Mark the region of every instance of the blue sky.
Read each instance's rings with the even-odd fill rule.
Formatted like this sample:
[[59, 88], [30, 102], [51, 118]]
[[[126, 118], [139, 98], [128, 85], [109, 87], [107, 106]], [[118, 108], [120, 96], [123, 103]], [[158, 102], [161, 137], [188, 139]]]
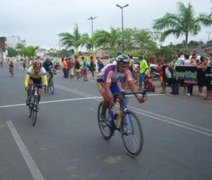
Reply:
[[[64, 32], [72, 32], [75, 24], [77, 24], [81, 33], [86, 33], [91, 34], [91, 21], [87, 20], [90, 16], [98, 18], [94, 20], [94, 32], [100, 29], [109, 30], [110, 27], [121, 28], [121, 12], [120, 8], [116, 7], [115, 4], [123, 5], [128, 4], [130, 5], [124, 9], [124, 28], [133, 28], [135, 27], [140, 29], [147, 28], [151, 29], [154, 20], [163, 16], [166, 12], [177, 13], [177, 0], [150, 0], [146, 1], [138, 0], [85, 0], [87, 1], [79, 0], [5, 0], [1, 0], [0, 23], [0, 36], [20, 35], [21, 39], [25, 39], [28, 45], [37, 45], [41, 47], [48, 48], [52, 47], [54, 48], [58, 48], [59, 40], [57, 34]], [[187, 5], [190, 2], [193, 6], [196, 14], [203, 13], [208, 13], [212, 11], [212, 4], [211, 0], [180, 0]], [[196, 36], [190, 38], [193, 40], [198, 40], [207, 41], [209, 36], [208, 32], [212, 31], [212, 26], [207, 28], [202, 28], [201, 32]], [[170, 36], [164, 44], [170, 43], [171, 42], [175, 44], [181, 42], [183, 39], [177, 39], [172, 36]], [[212, 32], [210, 33], [210, 39], [212, 39]]]

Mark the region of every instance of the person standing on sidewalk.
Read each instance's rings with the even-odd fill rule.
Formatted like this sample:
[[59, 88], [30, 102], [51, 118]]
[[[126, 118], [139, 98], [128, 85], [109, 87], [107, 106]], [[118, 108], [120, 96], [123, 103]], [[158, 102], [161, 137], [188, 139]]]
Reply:
[[[141, 91], [145, 89], [146, 76], [146, 72], [148, 69], [149, 68], [146, 60], [145, 59], [145, 55], [142, 53], [140, 57], [139, 68], [139, 88]], [[143, 88], [142, 86], [143, 84]]]
[[86, 59], [85, 60], [84, 56], [82, 56], [82, 74], [84, 78], [84, 81], [88, 81], [88, 63]]
[[89, 67], [92, 75], [93, 80], [94, 79], [95, 65], [93, 58], [93, 56], [91, 56], [90, 59], [90, 63]]

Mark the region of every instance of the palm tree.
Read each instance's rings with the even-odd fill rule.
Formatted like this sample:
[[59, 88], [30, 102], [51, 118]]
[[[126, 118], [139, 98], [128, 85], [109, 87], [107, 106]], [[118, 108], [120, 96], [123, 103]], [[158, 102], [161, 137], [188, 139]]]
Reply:
[[108, 50], [114, 50], [112, 51], [119, 49], [117, 48], [121, 47], [121, 33], [119, 29], [116, 29], [111, 27], [110, 30], [110, 32], [104, 31], [106, 30], [101, 30], [97, 31], [93, 34], [93, 38], [95, 46], [98, 47]]
[[73, 34], [68, 32], [60, 33], [59, 35], [61, 39], [60, 40], [63, 46], [65, 46], [67, 48], [75, 47], [73, 48], [76, 50], [76, 54], [78, 54], [78, 48], [81, 46], [85, 45], [86, 42], [88, 38], [88, 34], [87, 33], [81, 34], [80, 35], [79, 29], [77, 25], [75, 25], [74, 29]]
[[201, 25], [208, 26], [212, 25], [212, 13], [208, 14], [203, 13], [196, 17], [194, 15], [194, 11], [192, 6], [189, 2], [187, 8], [183, 3], [179, 2], [177, 3], [178, 7], [178, 14], [176, 14], [168, 13], [161, 18], [160, 19], [156, 19], [154, 22], [153, 28], [157, 30], [164, 30], [161, 35], [161, 41], [164, 41], [167, 36], [171, 34], [175, 35], [178, 39], [181, 35], [185, 37], [185, 44], [187, 48], [188, 42], [188, 36], [191, 35], [195, 35], [199, 33], [201, 29]]

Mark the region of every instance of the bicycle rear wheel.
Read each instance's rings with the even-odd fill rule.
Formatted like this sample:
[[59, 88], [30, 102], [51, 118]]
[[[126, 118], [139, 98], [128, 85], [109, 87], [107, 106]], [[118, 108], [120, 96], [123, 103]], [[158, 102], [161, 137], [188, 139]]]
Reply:
[[110, 126], [110, 124], [109, 120], [110, 116], [109, 109], [106, 110], [106, 118], [105, 120], [101, 119], [101, 115], [100, 117], [102, 110], [102, 103], [101, 101], [98, 107], [98, 115], [97, 113], [98, 119], [98, 123], [100, 131], [104, 139], [108, 140], [109, 139], [113, 136], [114, 132]]
[[53, 96], [54, 93], [54, 84], [52, 78], [49, 82], [48, 89]]
[[37, 98], [34, 98], [34, 104], [33, 108], [32, 112], [33, 110], [32, 115], [32, 125], [35, 126], [37, 120], [38, 106]]
[[143, 146], [143, 134], [141, 125], [138, 118], [135, 113], [129, 110], [128, 111], [126, 114], [124, 114], [121, 125], [120, 131], [122, 135], [122, 140], [125, 148], [129, 154], [129, 155], [133, 156], [137, 156], [141, 153]]

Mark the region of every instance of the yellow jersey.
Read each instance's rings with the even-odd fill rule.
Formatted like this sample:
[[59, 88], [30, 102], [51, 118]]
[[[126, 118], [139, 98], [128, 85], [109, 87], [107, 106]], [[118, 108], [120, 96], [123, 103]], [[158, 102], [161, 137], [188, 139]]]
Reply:
[[25, 87], [28, 87], [28, 83], [30, 78], [35, 79], [39, 79], [43, 77], [43, 84], [45, 85], [49, 84], [47, 82], [47, 75], [46, 71], [44, 67], [41, 67], [40, 72], [36, 74], [35, 74], [33, 66], [31, 66], [27, 71], [25, 77], [25, 82], [24, 80]]

